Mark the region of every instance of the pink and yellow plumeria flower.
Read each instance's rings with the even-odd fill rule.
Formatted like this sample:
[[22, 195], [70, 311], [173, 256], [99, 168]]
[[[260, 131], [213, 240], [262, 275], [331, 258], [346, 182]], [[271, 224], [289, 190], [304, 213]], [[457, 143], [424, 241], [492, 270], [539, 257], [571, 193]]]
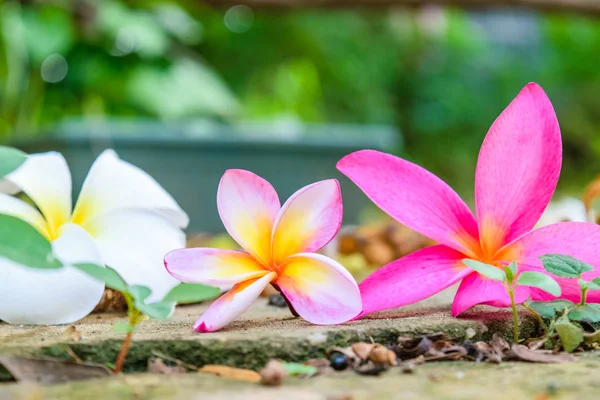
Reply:
[[[363, 301], [363, 315], [420, 301], [462, 280], [452, 306], [452, 315], [457, 315], [477, 304], [505, 307], [511, 304], [502, 283], [488, 279], [462, 264], [461, 260], [467, 258], [498, 266], [516, 261], [520, 271], [530, 270], [544, 272], [538, 257], [550, 253], [564, 253], [600, 267], [600, 226], [581, 222], [563, 222], [531, 231], [552, 197], [559, 177], [562, 155], [560, 130], [552, 105], [538, 84], [529, 83], [493, 124], [484, 141], [479, 156], [475, 180], [476, 218], [462, 200], [445, 182], [419, 166], [388, 154], [367, 150], [348, 155], [338, 163], [338, 169], [356, 183], [379, 207], [401, 223], [441, 243], [413, 253], [389, 264], [378, 270], [360, 284]], [[581, 292], [575, 279], [555, 278], [562, 287], [562, 297], [578, 303]], [[515, 290], [518, 304], [531, 297], [535, 300], [548, 300], [554, 297], [536, 288], [520, 286]], [[600, 302], [600, 292], [592, 292], [588, 297], [589, 302]], [[583, 274], [587, 280], [600, 274], [597, 270]]]
[[341, 225], [343, 210], [339, 183], [335, 180], [326, 180], [304, 187], [291, 196], [282, 207], [275, 189], [265, 180], [251, 172], [243, 170], [227, 170], [223, 176], [218, 189], [217, 200], [219, 214], [228, 232], [245, 251], [220, 250], [208, 248], [195, 248], [175, 250], [165, 256], [165, 266], [172, 276], [184, 282], [202, 283], [231, 290], [215, 301], [193, 326], [195, 330], [201, 332], [211, 332], [219, 330], [244, 312], [260, 294], [269, 283], [279, 289], [298, 314], [307, 321], [317, 324], [336, 324], [345, 322], [357, 316], [361, 310], [361, 300], [357, 284], [348, 271], [336, 261], [314, 252], [326, 245], [337, 233]]
[[[188, 217], [171, 196], [146, 172], [120, 159], [114, 151], [106, 150], [96, 159], [85, 180], [77, 202], [73, 208], [71, 174], [66, 161], [61, 154], [54, 152], [31, 154], [21, 166], [0, 181], [0, 214], [12, 215], [29, 223], [51, 242], [55, 255], [66, 267], [52, 270], [38, 270], [20, 266], [7, 259], [0, 259], [0, 319], [13, 324], [62, 324], [77, 321], [91, 312], [101, 299], [105, 285], [71, 266], [76, 263], [90, 263], [109, 266], [119, 272], [128, 283], [148, 286], [152, 291], [151, 300], [160, 300], [178, 282], [164, 270], [162, 259], [165, 253], [185, 245], [185, 236], [182, 230], [188, 223]], [[36, 207], [11, 195], [22, 191], [32, 200]]]

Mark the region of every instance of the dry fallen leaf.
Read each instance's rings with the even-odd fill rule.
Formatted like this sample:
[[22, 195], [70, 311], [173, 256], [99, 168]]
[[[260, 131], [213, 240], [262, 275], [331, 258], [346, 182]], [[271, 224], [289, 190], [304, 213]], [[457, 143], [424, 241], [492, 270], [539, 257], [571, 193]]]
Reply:
[[370, 343], [358, 342], [360, 343], [355, 343], [351, 345], [351, 348], [354, 353], [362, 360], [367, 360], [371, 351], [375, 345]]
[[71, 325], [67, 327], [63, 333], [63, 337], [64, 336], [70, 341], [74, 342], [78, 342], [82, 340], [83, 336], [81, 332], [79, 331], [75, 325]]
[[387, 365], [391, 366], [396, 365], [397, 356], [393, 351], [380, 344], [375, 344], [372, 348], [370, 352], [368, 357], [370, 361], [371, 361], [375, 364], [382, 365]]
[[148, 365], [147, 370], [149, 373], [169, 375], [176, 374], [183, 374], [187, 372], [187, 369], [179, 365], [171, 366], [165, 364], [163, 360], [159, 359], [152, 359], [148, 361]]
[[103, 365], [93, 364], [86, 364], [54, 360], [27, 358], [12, 356], [0, 356], [0, 362], [10, 373], [17, 382], [29, 382], [41, 384], [48, 384], [57, 383], [94, 378], [99, 378], [109, 376], [113, 373]]
[[127, 310], [127, 304], [125, 299], [123, 295], [118, 291], [112, 289], [106, 288], [97, 306], [94, 308], [93, 313], [123, 312]]
[[198, 370], [198, 372], [212, 374], [221, 377], [237, 380], [255, 383], [261, 381], [261, 375], [255, 371], [251, 370], [231, 367], [223, 365], [206, 365]]
[[593, 181], [586, 186], [582, 200], [584, 204], [586, 211], [589, 215], [593, 215], [592, 211], [593, 211], [595, 201], [600, 197], [600, 175], [598, 175]]
[[513, 344], [511, 348], [511, 353], [517, 358], [521, 360], [526, 361], [538, 363], [565, 363], [572, 362], [576, 360], [574, 356], [570, 354], [566, 353], [552, 353], [547, 351], [539, 350], [532, 350], [527, 347], [523, 345]]
[[286, 370], [281, 362], [277, 360], [270, 360], [265, 367], [261, 370], [260, 375], [260, 381], [263, 385], [270, 386], [280, 386], [283, 382], [285, 378], [288, 374]]

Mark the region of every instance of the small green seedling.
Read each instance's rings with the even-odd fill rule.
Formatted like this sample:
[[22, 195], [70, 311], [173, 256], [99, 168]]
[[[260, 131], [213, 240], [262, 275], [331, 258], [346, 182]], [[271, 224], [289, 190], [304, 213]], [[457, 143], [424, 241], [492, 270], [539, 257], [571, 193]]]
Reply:
[[508, 265], [501, 268], [474, 260], [468, 259], [461, 260], [464, 264], [480, 274], [490, 279], [497, 281], [502, 282], [510, 298], [513, 317], [513, 337], [514, 343], [519, 343], [519, 322], [515, 299], [515, 291], [517, 286], [525, 286], [538, 288], [555, 296], [560, 296], [561, 292], [561, 288], [555, 280], [547, 274], [539, 272], [528, 271], [518, 274], [516, 262], [512, 262]]
[[583, 321], [594, 323], [600, 321], [600, 304], [587, 304], [587, 297], [588, 291], [600, 290], [600, 277], [589, 281], [582, 278], [583, 273], [595, 269], [590, 265], [569, 255], [555, 254], [549, 254], [541, 257], [542, 264], [545, 270], [554, 275], [564, 278], [577, 280], [581, 292], [579, 304], [566, 300], [558, 300], [547, 302], [531, 302], [528, 306], [544, 317], [552, 319], [551, 327], [557, 332], [565, 351], [572, 351], [583, 342], [583, 330], [579, 324]]
[[106, 287], [121, 292], [126, 300], [128, 312], [128, 322], [116, 322], [113, 328], [118, 332], [126, 335], [115, 363], [114, 372], [120, 373], [131, 344], [133, 333], [138, 325], [147, 317], [163, 320], [168, 318], [172, 314], [177, 303], [191, 303], [211, 299], [219, 295], [220, 289], [200, 284], [183, 283], [176, 286], [160, 301], [152, 302], [146, 302], [152, 292], [147, 286], [135, 285], [128, 285], [122, 277], [113, 269], [92, 264], [76, 264], [75, 267], [95, 278], [105, 283]]

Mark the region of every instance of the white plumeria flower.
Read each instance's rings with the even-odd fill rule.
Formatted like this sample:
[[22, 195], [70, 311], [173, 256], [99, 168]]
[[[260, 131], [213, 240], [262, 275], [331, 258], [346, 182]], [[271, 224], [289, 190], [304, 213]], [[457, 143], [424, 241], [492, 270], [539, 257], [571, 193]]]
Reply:
[[[88, 315], [98, 303], [105, 285], [69, 265], [86, 262], [104, 264], [116, 270], [128, 283], [148, 286], [153, 291], [149, 301], [162, 299], [167, 292], [178, 283], [164, 268], [162, 258], [168, 251], [185, 246], [185, 235], [182, 230], [189, 222], [188, 217], [171, 196], [146, 172], [120, 159], [114, 151], [108, 150], [100, 155], [92, 166], [84, 183], [76, 205], [72, 207], [72, 185], [70, 172], [63, 155], [53, 152], [29, 155], [26, 161], [0, 183], [0, 213], [15, 216], [31, 224], [51, 242], [55, 254], [66, 267], [55, 270], [37, 270], [18, 265], [0, 257], [0, 319], [13, 324], [60, 324], [73, 322]], [[38, 209], [8, 194], [15, 192], [15, 187], [26, 193]]]
[[569, 197], [549, 203], [537, 224], [538, 228], [560, 222], [587, 222], [587, 213], [583, 202], [576, 198]]

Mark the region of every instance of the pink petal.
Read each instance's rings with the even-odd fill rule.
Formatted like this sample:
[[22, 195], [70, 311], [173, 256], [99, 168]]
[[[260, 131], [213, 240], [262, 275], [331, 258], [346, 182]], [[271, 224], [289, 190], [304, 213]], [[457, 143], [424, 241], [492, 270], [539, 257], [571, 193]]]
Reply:
[[[457, 316], [475, 305], [487, 305], [495, 307], [510, 307], [511, 304], [509, 296], [502, 282], [489, 279], [475, 272], [473, 272], [462, 280], [452, 306], [452, 315]], [[530, 295], [530, 287], [518, 286], [515, 291], [515, 303], [520, 304], [526, 301]]]
[[226, 288], [243, 281], [264, 276], [269, 272], [249, 254], [245, 252], [207, 248], [188, 248], [171, 251], [164, 258], [165, 267], [173, 277], [183, 282], [191, 282]]
[[347, 270], [337, 262], [320, 254], [301, 253], [288, 258], [276, 283], [299, 315], [306, 320], [315, 324], [337, 324], [345, 322], [355, 317], [360, 313], [362, 308], [360, 295], [358, 287], [354, 279]]
[[217, 205], [220, 216], [229, 234], [247, 251], [255, 256], [265, 265], [269, 264], [271, 259], [271, 238], [273, 225], [281, 207], [278, 196], [274, 188], [264, 179], [251, 172], [243, 170], [227, 170], [221, 179], [217, 195]]
[[363, 150], [348, 155], [338, 162], [337, 168], [354, 182], [380, 208], [401, 223], [441, 243], [460, 251], [471, 253], [471, 249], [479, 249], [477, 225], [475, 220], [467, 206], [457, 194], [443, 181], [423, 168], [400, 158], [373, 150]]
[[464, 266], [460, 261], [465, 257], [462, 253], [443, 245], [436, 245], [412, 253], [388, 264], [374, 272], [359, 285], [363, 302], [363, 315], [382, 310], [405, 306], [427, 298], [437, 293], [459, 281], [464, 277], [470, 274], [472, 270]]
[[201, 332], [213, 332], [220, 329], [238, 317], [251, 306], [254, 300], [258, 298], [260, 294], [271, 280], [277, 275], [272, 272], [260, 278], [251, 279], [237, 284], [229, 291], [213, 302], [211, 305], [194, 324], [194, 330]]
[[340, 186], [337, 180], [331, 179], [314, 183], [299, 190], [288, 199], [282, 208], [275, 222], [272, 240], [273, 258], [276, 263], [281, 263], [287, 257], [297, 253], [306, 252], [314, 252], [329, 243], [339, 230], [342, 222], [343, 209]]
[[554, 192], [558, 180], [561, 167], [562, 149], [559, 125], [551, 103], [542, 89], [536, 83], [530, 83], [525, 87], [496, 120], [490, 129], [482, 145], [477, 166], [475, 191], [476, 197], [477, 212], [484, 249], [492, 252], [526, 232], [532, 229], [542, 214]]
[[[600, 225], [581, 222], [562, 222], [543, 227], [526, 234], [521, 237], [507, 247], [512, 248], [521, 255], [519, 261], [519, 266], [526, 270], [544, 271], [539, 257], [548, 254], [566, 254], [581, 260], [595, 267], [593, 271], [586, 272], [582, 276], [585, 280], [590, 280], [600, 275]], [[561, 286], [562, 292], [561, 298], [576, 302], [580, 301], [580, 290], [576, 279], [570, 279], [553, 276]], [[531, 289], [533, 300], [550, 300], [556, 297], [537, 289]], [[600, 291], [588, 291], [588, 302], [600, 303]]]

